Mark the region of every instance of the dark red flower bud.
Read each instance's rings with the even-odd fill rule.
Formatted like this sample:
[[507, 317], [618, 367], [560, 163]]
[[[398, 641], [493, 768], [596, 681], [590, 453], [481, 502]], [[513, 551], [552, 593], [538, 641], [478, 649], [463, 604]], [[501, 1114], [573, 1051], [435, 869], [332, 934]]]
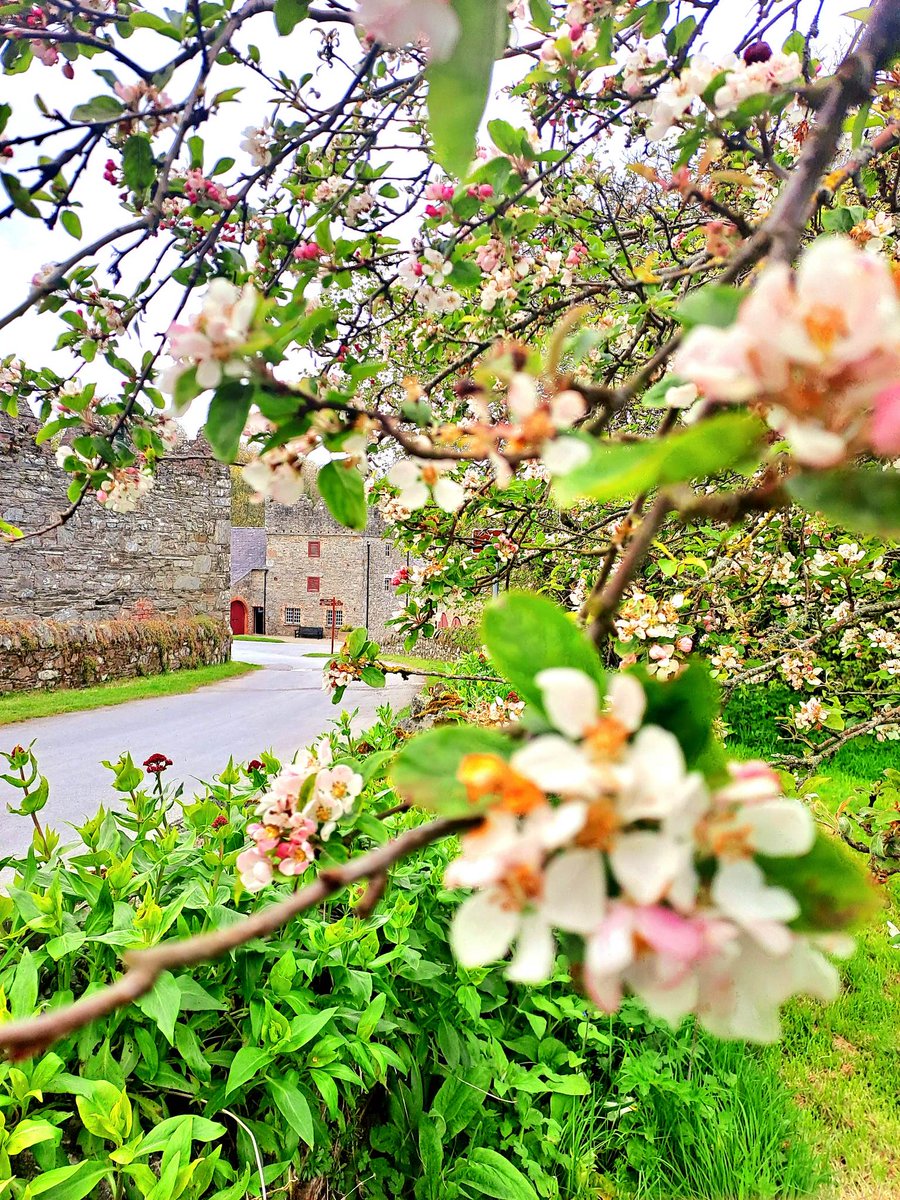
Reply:
[[228, 819], [224, 814], [218, 814], [212, 823], [212, 829], [218, 829], [228, 825]]
[[153, 753], [148, 759], [144, 761], [143, 765], [148, 774], [160, 774], [173, 764], [172, 760], [162, 753]]
[[247, 769], [253, 771], [265, 771], [265, 766], [259, 759], [254, 759], [247, 763]]
[[65, 78], [70, 80], [74, 78], [75, 74], [74, 67], [70, 62], [66, 62], [63, 66], [62, 73]]
[[743, 54], [744, 64], [751, 65], [757, 63], [763, 63], [769, 61], [773, 55], [772, 47], [765, 41], [757, 41], [746, 48]]

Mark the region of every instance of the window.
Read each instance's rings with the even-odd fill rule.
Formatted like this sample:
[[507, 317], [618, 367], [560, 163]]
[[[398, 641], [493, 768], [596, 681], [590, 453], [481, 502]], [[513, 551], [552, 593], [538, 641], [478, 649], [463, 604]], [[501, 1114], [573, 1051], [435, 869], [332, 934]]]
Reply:
[[320, 593], [320, 577], [311, 576], [307, 578], [307, 593]]
[[321, 548], [320, 541], [317, 540], [313, 541], [312, 540], [308, 542], [308, 557], [313, 558], [318, 558], [321, 554]]
[[301, 609], [296, 607], [286, 607], [284, 611], [284, 623], [287, 625], [296, 625], [298, 626], [302, 624], [302, 618]]
[[392, 592], [392, 576], [384, 576], [384, 591], [388, 593]]
[[340, 608], [334, 609], [329, 607], [325, 609], [326, 615], [326, 627], [330, 628], [332, 624], [332, 617], [334, 614], [334, 622], [336, 627], [341, 627], [343, 624], [343, 610]]
[[392, 547], [389, 543], [385, 548], [385, 557], [390, 559]]

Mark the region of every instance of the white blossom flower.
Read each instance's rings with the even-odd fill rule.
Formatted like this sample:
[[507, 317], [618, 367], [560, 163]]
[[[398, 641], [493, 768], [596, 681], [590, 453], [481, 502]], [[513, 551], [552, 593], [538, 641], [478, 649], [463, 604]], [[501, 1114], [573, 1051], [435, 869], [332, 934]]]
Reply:
[[432, 498], [439, 508], [450, 513], [457, 511], [466, 500], [465, 488], [447, 476], [446, 472], [453, 468], [451, 463], [432, 461], [404, 459], [394, 465], [387, 474], [387, 481], [400, 490], [399, 500], [405, 509], [412, 511], [425, 506]]

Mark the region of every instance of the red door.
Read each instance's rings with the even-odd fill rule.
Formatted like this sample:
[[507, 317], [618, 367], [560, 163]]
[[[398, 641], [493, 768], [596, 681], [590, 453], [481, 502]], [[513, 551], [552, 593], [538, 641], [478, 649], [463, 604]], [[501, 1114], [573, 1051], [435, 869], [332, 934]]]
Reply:
[[239, 600], [232, 600], [230, 607], [230, 623], [233, 634], [240, 635], [246, 633], [247, 619], [247, 612], [245, 604]]

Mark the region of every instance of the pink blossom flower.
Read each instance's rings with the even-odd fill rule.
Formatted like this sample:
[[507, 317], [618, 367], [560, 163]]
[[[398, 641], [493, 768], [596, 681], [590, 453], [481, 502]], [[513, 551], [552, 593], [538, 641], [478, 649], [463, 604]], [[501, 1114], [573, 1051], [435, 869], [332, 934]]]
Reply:
[[434, 59], [440, 61], [450, 57], [460, 34], [459, 21], [448, 0], [359, 0], [354, 22], [371, 39], [391, 48], [398, 48], [423, 42], [427, 44]]
[[673, 373], [696, 384], [706, 399], [739, 403], [754, 399], [767, 406], [770, 424], [788, 440], [800, 462], [819, 467], [835, 465], [851, 454], [894, 444], [895, 417], [891, 392], [900, 376], [900, 305], [889, 265], [876, 255], [860, 250], [846, 237], [820, 238], [803, 251], [796, 273], [780, 262], [767, 268], [741, 306], [736, 323], [728, 328], [696, 327], [687, 336], [673, 363]]
[[895, 384], [881, 391], [875, 398], [871, 434], [872, 447], [876, 454], [887, 457], [891, 457], [900, 454], [900, 384]]

